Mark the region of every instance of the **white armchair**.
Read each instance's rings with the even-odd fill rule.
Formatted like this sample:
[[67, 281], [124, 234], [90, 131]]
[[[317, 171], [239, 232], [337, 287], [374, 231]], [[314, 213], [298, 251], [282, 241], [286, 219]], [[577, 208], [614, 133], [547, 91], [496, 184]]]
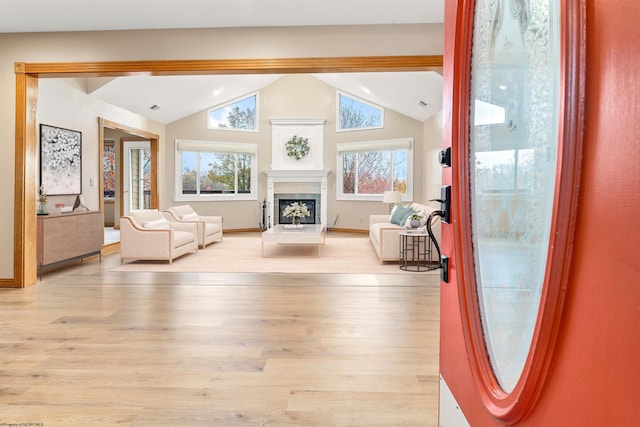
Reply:
[[190, 223], [170, 223], [159, 210], [152, 210], [133, 210], [126, 216], [121, 217], [120, 224], [120, 254], [122, 264], [127, 260], [166, 260], [170, 263], [176, 258], [190, 252], [198, 252], [198, 242], [196, 234], [197, 228], [196, 224]]
[[197, 232], [198, 244], [202, 249], [208, 244], [217, 241], [222, 241], [223, 235], [223, 220], [222, 216], [205, 216], [197, 214], [190, 205], [180, 205], [171, 207], [164, 211], [164, 215], [169, 221], [183, 223], [191, 223], [197, 225]]

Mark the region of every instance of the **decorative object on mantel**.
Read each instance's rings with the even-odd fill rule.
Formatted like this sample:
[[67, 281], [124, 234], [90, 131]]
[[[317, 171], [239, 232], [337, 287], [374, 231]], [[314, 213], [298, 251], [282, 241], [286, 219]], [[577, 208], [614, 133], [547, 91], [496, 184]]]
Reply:
[[308, 138], [304, 138], [297, 135], [294, 135], [291, 139], [287, 141], [285, 145], [287, 156], [294, 158], [297, 160], [304, 158], [310, 151], [309, 141]]
[[302, 227], [300, 223], [301, 218], [304, 217], [310, 216], [310, 213], [307, 207], [304, 203], [294, 202], [287, 206], [284, 210], [283, 215], [288, 218], [292, 218], [293, 225]]
[[47, 208], [47, 195], [45, 189], [43, 185], [41, 185], [39, 189], [38, 205], [37, 212], [38, 215], [48, 215]]

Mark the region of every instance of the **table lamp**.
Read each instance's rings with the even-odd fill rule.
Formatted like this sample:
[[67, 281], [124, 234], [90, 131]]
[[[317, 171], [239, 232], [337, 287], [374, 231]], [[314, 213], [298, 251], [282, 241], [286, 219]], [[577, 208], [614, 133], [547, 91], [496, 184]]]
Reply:
[[401, 201], [401, 193], [398, 191], [385, 191], [383, 197], [383, 203], [389, 203], [389, 212], [390, 214], [395, 204], [399, 204]]

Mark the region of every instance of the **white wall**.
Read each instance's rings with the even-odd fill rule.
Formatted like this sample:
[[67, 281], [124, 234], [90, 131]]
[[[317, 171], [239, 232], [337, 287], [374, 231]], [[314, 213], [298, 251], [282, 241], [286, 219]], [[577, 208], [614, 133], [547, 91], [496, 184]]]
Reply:
[[[424, 123], [423, 129], [424, 141], [423, 162], [425, 173], [423, 177], [423, 187], [424, 192], [419, 199], [425, 201], [440, 197], [440, 189], [442, 181], [442, 169], [438, 160], [438, 155], [442, 148], [442, 112], [439, 112]], [[439, 207], [439, 203], [433, 206]]]
[[[443, 54], [443, 29], [441, 24], [431, 25], [403, 25], [312, 27], [238, 28], [222, 29], [170, 30], [13, 34], [0, 34], [0, 93], [4, 94], [0, 99], [0, 145], [3, 154], [0, 158], [0, 216], [0, 278], [13, 278], [14, 191], [15, 127], [15, 82], [14, 63], [19, 62], [80, 62], [103, 61], [248, 58], [394, 55], [420, 55]], [[56, 107], [48, 106], [50, 118], [71, 123], [71, 128], [80, 127], [89, 135], [97, 124], [78, 126], [74, 118], [64, 116], [65, 110], [54, 111]], [[106, 117], [111, 120], [127, 123], [130, 118], [121, 119]], [[162, 134], [160, 130], [148, 129], [152, 132]], [[158, 185], [166, 186], [161, 177]], [[59, 125], [50, 121], [50, 125]]]
[[[99, 186], [99, 164], [102, 160], [102, 153], [98, 153], [98, 117], [136, 128], [159, 134], [163, 139], [164, 131], [164, 125], [147, 119], [138, 115], [103, 102], [86, 94], [86, 79], [82, 78], [69, 79], [39, 79], [39, 88], [38, 122], [50, 125], [76, 130], [82, 132], [82, 192], [88, 207], [92, 209], [99, 209], [99, 195], [102, 190]], [[73, 204], [76, 196], [48, 196], [47, 205], [51, 208], [57, 203]]]

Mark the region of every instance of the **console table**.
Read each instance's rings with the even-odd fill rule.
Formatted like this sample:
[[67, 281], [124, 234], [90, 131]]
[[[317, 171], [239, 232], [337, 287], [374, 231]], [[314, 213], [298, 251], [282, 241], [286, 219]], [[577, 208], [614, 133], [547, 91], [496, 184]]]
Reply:
[[72, 261], [94, 255], [100, 255], [104, 240], [103, 216], [101, 211], [91, 211], [44, 215], [37, 215], [37, 252], [38, 274], [40, 278], [42, 273], [46, 269]]

